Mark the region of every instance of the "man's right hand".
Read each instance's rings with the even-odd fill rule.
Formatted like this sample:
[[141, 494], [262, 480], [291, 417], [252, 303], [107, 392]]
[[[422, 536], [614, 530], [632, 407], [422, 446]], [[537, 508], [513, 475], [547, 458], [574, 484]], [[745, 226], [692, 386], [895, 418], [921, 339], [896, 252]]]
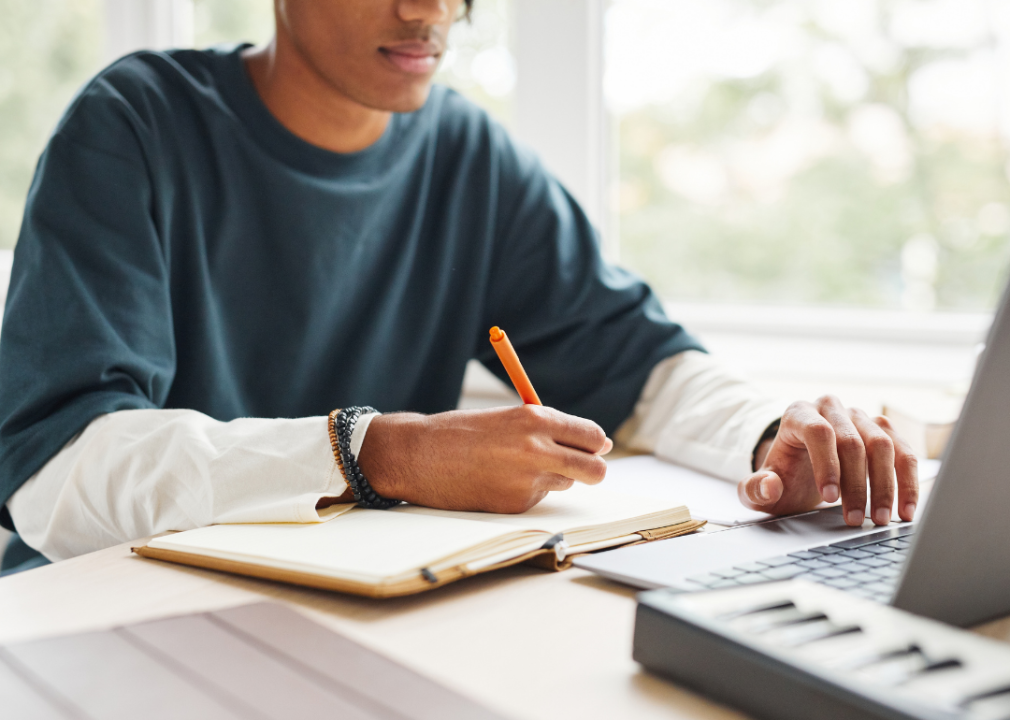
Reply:
[[596, 423], [546, 407], [527, 405], [518, 407], [454, 411], [431, 415], [400, 413], [381, 415], [372, 420], [357, 460], [361, 470], [377, 493], [418, 505], [445, 509], [519, 514], [533, 507], [551, 491], [567, 490], [576, 481], [594, 485], [604, 480], [607, 465], [601, 456], [612, 450], [613, 443]]

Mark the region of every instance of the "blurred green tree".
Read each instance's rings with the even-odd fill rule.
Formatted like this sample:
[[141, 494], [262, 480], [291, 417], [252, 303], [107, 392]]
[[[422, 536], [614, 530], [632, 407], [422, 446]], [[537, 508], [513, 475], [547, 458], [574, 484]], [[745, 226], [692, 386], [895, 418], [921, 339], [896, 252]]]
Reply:
[[28, 190], [37, 160], [62, 111], [85, 81], [100, 68], [103, 56], [102, 0], [0, 0], [0, 113], [0, 248], [12, 248], [16, 242]]
[[[666, 298], [699, 301], [858, 305], [915, 309], [987, 309], [995, 303], [1010, 261], [1010, 184], [1006, 175], [1010, 153], [1000, 124], [978, 116], [960, 124], [914, 104], [913, 95], [943, 104], [941, 74], [954, 72], [990, 92], [994, 60], [987, 54], [1010, 39], [989, 33], [967, 43], [962, 36], [944, 45], [942, 28], [929, 26], [928, 4], [917, 0], [869, 0], [875, 21], [859, 35], [818, 15], [818, 2], [730, 0], [734, 22], [785, 26], [791, 33], [793, 47], [760, 71], [741, 78], [712, 73], [669, 101], [636, 107], [619, 118], [620, 148], [619, 207], [622, 263], [643, 274]], [[895, 15], [910, 8], [932, 37], [927, 43], [901, 38]], [[870, 42], [884, 47], [886, 62], [866, 55]]]

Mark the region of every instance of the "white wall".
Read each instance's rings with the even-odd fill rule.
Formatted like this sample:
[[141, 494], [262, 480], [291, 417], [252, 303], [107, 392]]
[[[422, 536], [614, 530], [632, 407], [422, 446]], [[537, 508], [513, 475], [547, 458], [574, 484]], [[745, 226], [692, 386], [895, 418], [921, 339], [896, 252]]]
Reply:
[[605, 236], [609, 221], [606, 202], [607, 166], [607, 126], [602, 94], [603, 0], [515, 0], [514, 48], [517, 71], [515, 94], [515, 136], [536, 151], [546, 166], [578, 200], [594, 224], [604, 232], [605, 249], [612, 255], [614, 238]]

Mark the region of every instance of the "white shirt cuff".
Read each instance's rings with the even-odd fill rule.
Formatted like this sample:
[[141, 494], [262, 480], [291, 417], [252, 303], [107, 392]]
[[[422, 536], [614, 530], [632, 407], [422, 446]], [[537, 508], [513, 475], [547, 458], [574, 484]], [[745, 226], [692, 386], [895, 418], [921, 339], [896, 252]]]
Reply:
[[750, 384], [730, 372], [709, 355], [698, 351], [685, 351], [662, 361], [653, 369], [632, 415], [615, 434], [615, 440], [632, 449], [654, 453], [659, 457], [734, 482], [744, 479], [752, 473], [751, 463], [755, 447], [766, 428], [782, 415], [782, 409]]

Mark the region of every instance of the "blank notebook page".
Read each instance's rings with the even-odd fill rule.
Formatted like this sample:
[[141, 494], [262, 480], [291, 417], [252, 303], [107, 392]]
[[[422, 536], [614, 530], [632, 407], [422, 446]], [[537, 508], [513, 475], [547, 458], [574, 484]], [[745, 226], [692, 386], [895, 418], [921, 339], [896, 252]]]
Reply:
[[[558, 492], [552, 492], [540, 503], [529, 511], [518, 515], [482, 513], [477, 517], [483, 522], [509, 526], [516, 528], [546, 531], [552, 535], [561, 532], [570, 533], [581, 528], [601, 526], [633, 519], [654, 517], [660, 518], [655, 525], [647, 521], [633, 523], [633, 529], [628, 531], [648, 529], [690, 520], [685, 510], [668, 522], [670, 513], [682, 508], [682, 503], [669, 498], [656, 499], [611, 493], [600, 487], [576, 483], [570, 490]], [[449, 518], [473, 518], [475, 514], [408, 506], [400, 506], [394, 511], [404, 515], [423, 514]], [[591, 542], [581, 537], [578, 542]]]
[[516, 532], [517, 528], [462, 519], [451, 522], [436, 517], [355, 509], [324, 524], [217, 525], [158, 538], [149, 543], [150, 547], [204, 555], [227, 560], [250, 561], [290, 570], [299, 570], [348, 579], [376, 580], [414, 571], [473, 546], [496, 540]]

